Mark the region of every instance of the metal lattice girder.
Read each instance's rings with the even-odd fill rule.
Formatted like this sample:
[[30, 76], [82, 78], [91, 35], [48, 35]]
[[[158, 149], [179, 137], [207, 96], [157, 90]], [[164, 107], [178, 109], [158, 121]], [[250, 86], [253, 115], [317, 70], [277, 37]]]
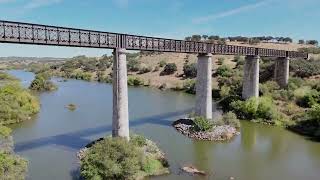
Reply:
[[216, 54], [254, 56], [252, 55], [257, 55], [265, 57], [279, 57], [302, 58], [308, 58], [308, 54], [300, 52], [250, 47], [230, 45], [224, 45], [202, 42], [189, 41], [161, 38], [141, 36], [125, 34], [106, 32], [88, 30], [62, 27], [26, 23], [6, 21], [0, 21], [0, 42], [5, 43], [31, 44], [61, 46], [81, 47], [100, 48], [108, 48], [112, 49], [117, 48], [124, 48], [130, 50], [140, 50], [166, 52], [189, 53], [209, 53]]

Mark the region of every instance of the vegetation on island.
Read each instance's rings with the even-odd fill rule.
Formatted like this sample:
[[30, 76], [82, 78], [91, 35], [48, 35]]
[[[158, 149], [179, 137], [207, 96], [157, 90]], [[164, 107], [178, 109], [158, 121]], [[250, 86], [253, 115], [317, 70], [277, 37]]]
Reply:
[[141, 179], [145, 177], [150, 176], [165, 174], [169, 173], [168, 167], [168, 163], [165, 159], [163, 154], [156, 145], [156, 144], [149, 140], [141, 136], [137, 135], [132, 135], [130, 141], [123, 138], [115, 138], [107, 137], [102, 140], [97, 142], [90, 147], [89, 147], [84, 156], [81, 160], [81, 176], [86, 179]]
[[57, 86], [51, 81], [49, 75], [47, 75], [43, 73], [38, 73], [40, 74], [36, 74], [35, 78], [31, 83], [29, 87], [30, 90], [39, 91], [39, 92], [48, 91], [52, 91], [57, 90]]

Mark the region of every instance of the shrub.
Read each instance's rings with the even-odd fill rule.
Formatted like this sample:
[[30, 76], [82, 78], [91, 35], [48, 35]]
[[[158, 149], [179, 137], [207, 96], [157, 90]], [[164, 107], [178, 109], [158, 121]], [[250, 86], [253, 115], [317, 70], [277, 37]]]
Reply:
[[148, 174], [152, 175], [153, 174], [154, 174], [160, 169], [164, 166], [162, 164], [159, 160], [149, 157], [151, 156], [146, 156], [143, 161], [142, 164], [142, 170]]
[[308, 77], [320, 74], [320, 61], [316, 60], [309, 60], [309, 61], [301, 59], [297, 59], [290, 62], [290, 72], [293, 72], [295, 76], [300, 77]]
[[140, 74], [142, 74], [147, 73], [152, 71], [152, 68], [148, 66], [149, 67], [144, 67], [140, 68], [139, 73]]
[[280, 89], [280, 86], [274, 81], [268, 81], [262, 84], [260, 84], [260, 92], [264, 95], [273, 95], [273, 94], [276, 90]]
[[129, 59], [127, 63], [127, 67], [128, 71], [136, 72], [140, 70], [140, 62], [138, 60], [134, 59]]
[[40, 108], [39, 102], [38, 99], [25, 89], [20, 86], [20, 85], [16, 83], [11, 83], [13, 84], [8, 84], [0, 87], [0, 124], [4, 125], [9, 124], [20, 122], [28, 119], [33, 115], [39, 112]]
[[258, 98], [254, 97], [251, 98], [245, 101], [236, 101], [231, 103], [232, 108], [233, 108], [238, 115], [242, 118], [251, 120], [253, 119], [258, 120], [256, 119], [261, 119], [264, 121], [270, 121], [275, 120], [279, 118], [279, 114], [276, 109], [276, 107], [271, 98], [262, 96]]
[[188, 80], [186, 81], [185, 81], [183, 85], [183, 89], [184, 89], [186, 93], [193, 94], [197, 93], [196, 92], [196, 81], [194, 80]]
[[0, 152], [0, 175], [1, 179], [4, 178], [4, 180], [24, 180], [27, 172], [27, 161], [23, 159], [18, 156], [4, 152]]
[[298, 105], [302, 107], [308, 107], [306, 108], [312, 107], [312, 106], [317, 104], [320, 103], [320, 92], [317, 91], [312, 89], [313, 90], [311, 90], [307, 93], [300, 99], [298, 101]]
[[164, 70], [159, 74], [162, 75], [168, 75], [172, 74], [177, 71], [177, 67], [175, 63], [169, 63], [165, 65]]
[[232, 76], [232, 70], [229, 66], [225, 65], [220, 65], [222, 66], [218, 67], [216, 72], [218, 76], [224, 77], [228, 77]]
[[310, 110], [308, 110], [307, 114], [310, 120], [312, 120], [317, 121], [320, 126], [320, 104], [316, 104], [315, 106], [314, 104]]
[[145, 145], [146, 145], [146, 141], [145, 137], [144, 137], [140, 135], [135, 135], [131, 136], [130, 144], [131, 143], [137, 146], [141, 147]]
[[87, 154], [81, 162], [81, 175], [86, 179], [128, 179], [133, 177], [141, 168], [140, 164], [142, 157], [141, 151], [131, 143], [126, 140], [122, 138], [106, 138], [105, 140], [101, 141], [90, 148]]
[[1, 142], [1, 138], [7, 138], [9, 135], [10, 137], [10, 135], [12, 131], [11, 129], [5, 126], [1, 125], [1, 122], [0, 125], [0, 140]]
[[129, 77], [128, 80], [128, 85], [131, 86], [140, 86], [144, 85], [144, 81], [138, 77]]
[[162, 60], [159, 62], [159, 67], [163, 67], [167, 64], [166, 61]]
[[36, 91], [52, 91], [57, 89], [57, 86], [55, 85], [48, 79], [49, 77], [43, 74], [37, 74], [35, 78], [31, 83], [29, 87], [29, 89]]
[[183, 68], [183, 70], [185, 77], [190, 78], [195, 78], [197, 75], [197, 65], [194, 63], [190, 64], [185, 64]]
[[214, 125], [214, 123], [210, 120], [203, 117], [195, 117], [193, 121], [194, 121], [195, 124], [194, 129], [196, 131], [208, 131], [212, 129]]
[[240, 128], [240, 122], [236, 115], [237, 114], [235, 114], [232, 112], [228, 112], [224, 114], [223, 113], [222, 120], [225, 125], [229, 125], [236, 128]]
[[230, 94], [231, 88], [228, 86], [224, 85], [223, 87], [222, 85], [220, 92], [219, 91], [220, 97], [222, 97], [223, 98], [229, 96]]

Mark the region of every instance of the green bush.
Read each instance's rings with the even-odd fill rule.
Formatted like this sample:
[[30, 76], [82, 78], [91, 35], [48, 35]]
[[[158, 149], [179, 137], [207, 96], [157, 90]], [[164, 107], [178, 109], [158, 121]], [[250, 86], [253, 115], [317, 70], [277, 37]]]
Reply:
[[147, 73], [152, 71], [152, 68], [148, 66], [146, 67], [141, 67], [139, 71], [139, 74], [142, 74]]
[[223, 124], [228, 125], [229, 125], [236, 128], [240, 128], [240, 122], [236, 115], [237, 114], [235, 114], [232, 112], [228, 112], [224, 114], [223, 113], [222, 120]]
[[186, 93], [193, 94], [197, 93], [196, 92], [196, 81], [194, 80], [188, 80], [184, 82], [183, 85], [183, 89], [184, 89]]
[[240, 117], [244, 119], [248, 119], [250, 120], [254, 119], [256, 120], [260, 119], [264, 121], [273, 121], [278, 119], [279, 118], [279, 114], [277, 110], [275, 105], [270, 97], [265, 97], [263, 96], [258, 98], [254, 97], [251, 98], [245, 101], [236, 101], [231, 103], [231, 106], [239, 116]]
[[23, 159], [18, 156], [11, 154], [3, 152], [0, 152], [0, 179], [7, 180], [24, 180], [27, 172], [27, 161]]
[[20, 85], [16, 83], [12, 83], [0, 87], [0, 124], [4, 125], [11, 124], [19, 122], [30, 119], [30, 117], [39, 112], [40, 108], [39, 102], [37, 98], [31, 94], [30, 93], [30, 92], [20, 86]]
[[57, 89], [57, 86], [54, 84], [48, 79], [49, 77], [44, 74], [37, 74], [35, 78], [31, 83], [29, 87], [29, 89], [36, 91], [52, 91]]
[[307, 114], [310, 120], [313, 120], [318, 122], [318, 123], [320, 127], [320, 104], [315, 104], [315, 106], [314, 104], [310, 110], [308, 110]]
[[313, 89], [311, 90], [307, 93], [300, 99], [299, 98], [297, 102], [299, 106], [304, 107], [308, 107], [306, 108], [312, 107], [312, 106], [317, 104], [320, 103], [320, 92], [317, 91]]
[[219, 76], [224, 77], [228, 77], [232, 76], [232, 70], [229, 66], [225, 65], [221, 65], [221, 66], [217, 68], [216, 74]]
[[139, 61], [135, 59], [129, 59], [127, 62], [127, 67], [128, 71], [136, 72], [140, 70], [140, 67], [141, 65]]
[[175, 63], [169, 63], [167, 64], [166, 64], [163, 70], [160, 74], [161, 75], [170, 75], [177, 71], [177, 67]]
[[144, 137], [140, 135], [135, 135], [131, 136], [131, 138], [130, 143], [134, 144], [136, 146], [141, 147], [145, 145], [146, 145], [146, 141], [145, 137]]
[[195, 78], [197, 75], [197, 67], [196, 63], [191, 63], [193, 64], [186, 64], [183, 66], [183, 70], [185, 77], [190, 78]]
[[90, 148], [87, 154], [81, 162], [81, 175], [86, 179], [129, 179], [139, 172], [141, 168], [141, 164], [140, 164], [142, 157], [142, 152], [136, 147], [123, 138], [106, 138], [105, 140], [101, 141]]
[[195, 124], [194, 129], [196, 131], [209, 131], [213, 128], [214, 124], [213, 121], [210, 120], [203, 117], [195, 117], [193, 121], [194, 121]]
[[158, 160], [150, 157], [151, 156], [146, 156], [142, 162], [142, 170], [148, 174], [153, 174], [157, 173], [158, 170], [162, 168], [163, 168], [163, 167], [162, 163]]
[[299, 59], [291, 61], [290, 62], [290, 72], [292, 72], [295, 76], [305, 78], [303, 77], [308, 77], [320, 74], [320, 61], [318, 60], [310, 60]]
[[5, 126], [1, 125], [1, 122], [0, 125], [0, 140], [1, 142], [1, 138], [6, 138], [11, 135], [12, 130], [9, 128]]
[[280, 88], [280, 86], [274, 81], [268, 81], [262, 84], [260, 84], [260, 92], [264, 95], [265, 95], [269, 96], [274, 94], [276, 90], [279, 90]]
[[130, 135], [131, 140], [129, 141], [123, 138], [114, 138], [108, 137], [90, 147], [85, 155], [81, 160], [81, 176], [86, 179], [130, 179], [142, 179], [147, 176], [157, 175], [162, 174], [168, 173], [168, 163], [163, 157], [162, 153], [156, 145], [156, 144], [149, 140], [148, 140], [141, 136], [137, 135]]
[[166, 61], [162, 60], [159, 62], [159, 67], [163, 67], [167, 64]]
[[131, 86], [140, 86], [144, 85], [144, 81], [138, 77], [130, 77], [132, 76], [128, 77], [128, 85]]

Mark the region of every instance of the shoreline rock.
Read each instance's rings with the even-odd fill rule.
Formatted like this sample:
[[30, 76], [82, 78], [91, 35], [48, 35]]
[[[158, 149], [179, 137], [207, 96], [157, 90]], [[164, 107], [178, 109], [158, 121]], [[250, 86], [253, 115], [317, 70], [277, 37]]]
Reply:
[[198, 132], [192, 130], [193, 125], [194, 127], [194, 121], [193, 123], [192, 119], [184, 118], [186, 119], [180, 119], [174, 122], [173, 123], [172, 125], [177, 131], [186, 136], [193, 139], [211, 141], [224, 141], [229, 140], [236, 136], [240, 134], [240, 132], [238, 132], [236, 128], [229, 125], [224, 125], [216, 126], [210, 131], [206, 132], [202, 131], [198, 131]]

